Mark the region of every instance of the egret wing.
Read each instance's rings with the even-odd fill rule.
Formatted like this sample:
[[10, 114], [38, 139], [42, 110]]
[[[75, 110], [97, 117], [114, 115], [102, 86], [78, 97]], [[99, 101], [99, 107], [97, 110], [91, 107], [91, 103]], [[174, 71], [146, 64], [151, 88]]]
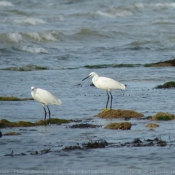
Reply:
[[61, 105], [61, 101], [52, 94], [46, 90], [38, 88], [36, 92], [37, 93], [37, 97], [41, 99], [42, 99], [42, 102], [43, 100], [46, 105], [52, 104], [55, 105]]
[[119, 89], [124, 90], [125, 88], [125, 86], [119, 82], [114, 80], [110, 78], [104, 77], [99, 77], [97, 82], [98, 86], [97, 87], [101, 89], [108, 90], [106, 89], [111, 90], [118, 89], [121, 90]]

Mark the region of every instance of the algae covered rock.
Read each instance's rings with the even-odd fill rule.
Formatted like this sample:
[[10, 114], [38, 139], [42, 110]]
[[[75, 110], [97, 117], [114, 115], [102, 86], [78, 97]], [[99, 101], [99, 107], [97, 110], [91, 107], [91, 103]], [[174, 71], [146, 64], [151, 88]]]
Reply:
[[153, 116], [152, 119], [153, 120], [163, 120], [164, 121], [171, 120], [175, 119], [175, 115], [167, 113], [161, 112], [159, 112]]
[[40, 66], [34, 65], [26, 65], [28, 66], [20, 67], [10, 67], [2, 69], [3, 70], [18, 71], [30, 71], [43, 70], [47, 70], [47, 67]]
[[145, 126], [149, 128], [155, 128], [160, 126], [158, 124], [150, 123]]
[[108, 109], [105, 109], [103, 110], [98, 114], [94, 117], [107, 118], [124, 118], [128, 117], [131, 118], [135, 118], [142, 117], [143, 115], [143, 114], [136, 112], [132, 110], [122, 110], [118, 109], [116, 110], [110, 109], [112, 110]]
[[2, 135], [6, 136], [10, 136], [17, 135], [22, 135], [20, 133], [16, 132], [9, 132]]
[[170, 59], [172, 60], [169, 60], [161, 62], [146, 64], [143, 66], [147, 67], [168, 67], [175, 66], [175, 59]]
[[0, 96], [0, 101], [20, 101], [33, 100], [33, 98], [20, 98], [12, 96], [10, 97], [4, 96]]
[[105, 129], [116, 129], [129, 130], [131, 127], [132, 126], [130, 122], [121, 122], [119, 123], [111, 123], [106, 126]]
[[[44, 125], [49, 124], [49, 120], [44, 121], [42, 120], [41, 120], [37, 122], [31, 123], [33, 122], [25, 121], [11, 122], [5, 119], [1, 119], [3, 120], [0, 120], [0, 127], [27, 127], [36, 126], [40, 126]], [[51, 118], [50, 120], [50, 124], [55, 124], [59, 125], [63, 123], [69, 123], [70, 121], [65, 119]]]
[[175, 88], [175, 81], [169, 81], [171, 82], [167, 82], [162, 85], [159, 85], [154, 88], [158, 89], [162, 89]]

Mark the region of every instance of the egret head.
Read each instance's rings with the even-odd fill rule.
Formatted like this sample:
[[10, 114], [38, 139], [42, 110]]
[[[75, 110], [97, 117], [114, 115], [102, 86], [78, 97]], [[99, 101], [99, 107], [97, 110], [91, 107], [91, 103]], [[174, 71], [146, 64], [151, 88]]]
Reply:
[[32, 86], [31, 89], [33, 92], [35, 88]]
[[82, 80], [83, 81], [88, 78], [91, 77], [96, 76], [94, 75], [98, 75], [94, 72], [91, 72], [89, 75]]

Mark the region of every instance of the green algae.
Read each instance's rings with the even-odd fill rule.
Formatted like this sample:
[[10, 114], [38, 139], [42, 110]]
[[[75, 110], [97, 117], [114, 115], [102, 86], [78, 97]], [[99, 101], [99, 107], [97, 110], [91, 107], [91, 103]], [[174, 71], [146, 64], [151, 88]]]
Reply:
[[148, 67], [164, 67], [167, 66], [165, 67], [169, 66], [167, 67], [174, 66], [175, 66], [175, 59], [170, 59], [172, 60], [169, 60], [161, 62], [153, 63], [146, 64], [143, 66]]
[[157, 119], [159, 120], [163, 120], [168, 121], [166, 120], [171, 120], [171, 117], [169, 116], [158, 116]]
[[162, 89], [171, 88], [175, 88], [175, 81], [169, 81], [171, 82], [167, 82], [162, 85], [159, 85], [154, 88], [158, 89]]
[[85, 65], [84, 68], [93, 69], [107, 68], [111, 67], [115, 68], [119, 67], [117, 68], [124, 67], [137, 67], [142, 65], [140, 64], [100, 64], [98, 65]]
[[51, 118], [49, 123], [49, 120], [43, 121], [44, 120], [39, 120], [39, 121], [34, 123], [27, 121], [21, 121], [15, 122], [11, 122], [5, 119], [0, 120], [0, 127], [24, 127], [39, 126], [46, 125], [50, 123], [51, 124], [55, 124], [59, 125], [65, 123], [69, 123], [70, 121], [71, 120], [61, 119], [55, 118]]
[[113, 67], [113, 68], [128, 67], [128, 68], [131, 67], [131, 68], [134, 67], [141, 67], [139, 66], [148, 67], [166, 67], [175, 66], [175, 59], [170, 59], [172, 60], [168, 60], [160, 62], [153, 63], [141, 64], [131, 64], [127, 63], [126, 65], [126, 63], [118, 64], [106, 64], [90, 65], [85, 65], [84, 68], [93, 69], [108, 68]]
[[43, 70], [47, 70], [47, 67], [40, 66], [34, 65], [26, 65], [28, 66], [20, 67], [12, 67], [1, 69], [3, 70], [18, 71], [28, 71]]
[[33, 100], [33, 98], [20, 98], [12, 96], [10, 97], [4, 96], [0, 96], [0, 101], [22, 101]]
[[175, 115], [167, 113], [161, 112], [159, 112], [153, 116], [152, 119], [153, 120], [159, 120], [166, 121], [175, 119]]

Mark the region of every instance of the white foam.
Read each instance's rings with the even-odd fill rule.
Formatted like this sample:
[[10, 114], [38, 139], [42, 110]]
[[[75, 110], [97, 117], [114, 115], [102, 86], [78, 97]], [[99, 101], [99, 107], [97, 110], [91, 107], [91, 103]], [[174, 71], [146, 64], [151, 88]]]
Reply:
[[105, 12], [99, 11], [96, 12], [96, 13], [101, 16], [107, 17], [110, 18], [115, 18], [115, 16], [111, 14]]
[[19, 43], [22, 39], [22, 38], [21, 34], [17, 33], [10, 33], [8, 34], [7, 35], [7, 40], [13, 43]]
[[53, 36], [51, 32], [43, 32], [45, 33], [41, 33], [40, 36], [41, 36], [43, 40], [52, 41], [57, 41], [57, 39]]
[[49, 53], [47, 50], [41, 47], [37, 47], [33, 46], [35, 47], [27, 46], [23, 46], [19, 48], [20, 50], [33, 53], [47, 53], [45, 54]]
[[33, 39], [37, 41], [42, 41], [42, 39], [37, 32], [30, 32], [26, 33], [26, 35]]
[[171, 7], [175, 8], [175, 3], [158, 3], [153, 6], [155, 6], [161, 8], [167, 8]]
[[0, 6], [14, 6], [11, 2], [5, 1], [0, 1]]
[[17, 17], [19, 18], [6, 18], [5, 21], [10, 23], [23, 24], [33, 25], [42, 24], [46, 23], [44, 20], [36, 18], [21, 17]]
[[117, 10], [113, 11], [113, 10], [110, 12], [106, 12], [98, 11], [96, 12], [98, 15], [110, 18], [124, 17], [128, 16], [132, 16], [132, 13], [128, 11], [122, 10]]

